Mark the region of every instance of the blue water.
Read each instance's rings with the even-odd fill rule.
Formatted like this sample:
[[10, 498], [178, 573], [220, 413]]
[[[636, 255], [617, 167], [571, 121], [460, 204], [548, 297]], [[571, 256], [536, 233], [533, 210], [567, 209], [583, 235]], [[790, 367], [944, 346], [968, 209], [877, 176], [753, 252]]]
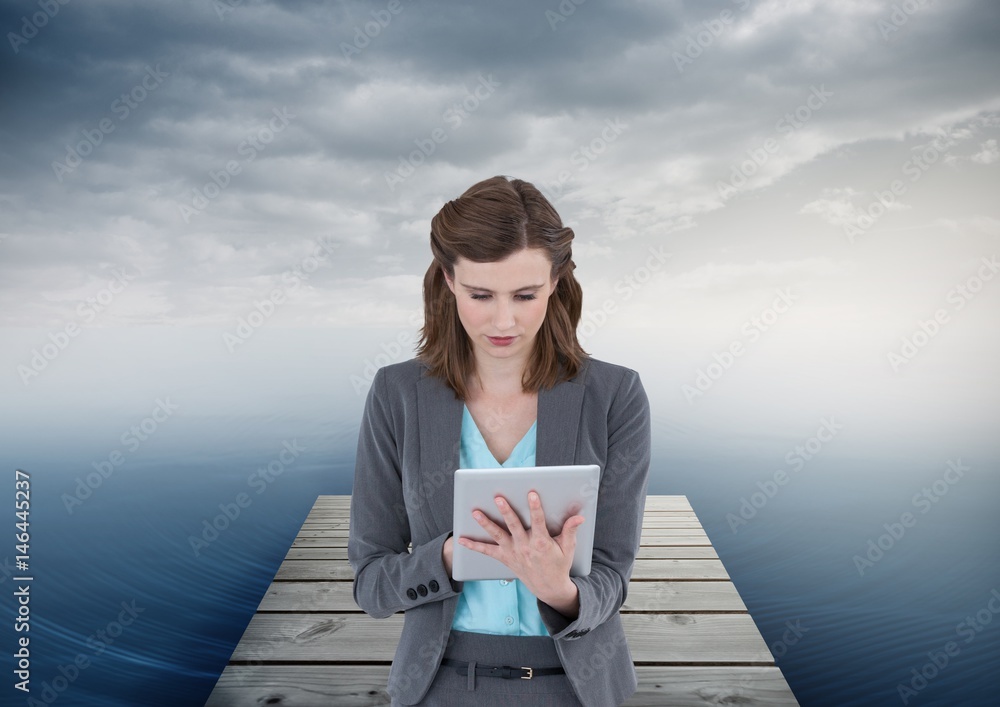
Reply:
[[[803, 705], [903, 705], [896, 688], [928, 663], [928, 651], [940, 651], [955, 640], [959, 652], [908, 701], [915, 705], [996, 705], [996, 668], [1000, 654], [1000, 620], [988, 609], [991, 589], [1000, 589], [995, 501], [1000, 495], [1000, 474], [977, 464], [924, 515], [911, 504], [912, 493], [939, 477], [944, 464], [929, 460], [922, 469], [900, 469], [893, 484], [884, 463], [866, 469], [863, 463], [819, 459], [795, 476], [734, 533], [726, 517], [765, 475], [747, 474], [747, 468], [767, 469], [772, 460], [655, 457], [650, 493], [687, 494], [795, 694]], [[33, 695], [39, 696], [80, 655], [90, 660], [53, 702], [60, 705], [203, 705], [318, 493], [349, 493], [354, 453], [331, 448], [345, 445], [353, 431], [346, 427], [324, 437], [307, 431], [296, 440], [309, 449], [264, 487], [249, 485], [250, 475], [276, 457], [284, 436], [257, 439], [258, 451], [217, 459], [189, 459], [181, 448], [121, 467], [70, 515], [59, 500], [83, 468], [68, 450], [51, 449], [19, 464], [33, 475], [31, 649]], [[919, 519], [862, 577], [851, 558], [907, 509]], [[252, 499], [232, 524], [196, 556], [189, 539], [242, 491]], [[990, 620], [959, 635], [955, 626], [975, 614]], [[12, 595], [11, 580], [2, 577], [5, 612]], [[26, 703], [5, 686], [10, 705]], [[99, 630], [114, 632], [101, 645], [94, 638]]]
[[[995, 505], [1000, 496], [997, 469], [976, 465], [923, 514], [911, 496], [940, 478], [944, 464], [927, 461], [923, 469], [908, 466], [894, 480], [885, 465], [818, 460], [763, 505], [757, 516], [734, 532], [725, 515], [738, 508], [738, 499], [756, 490], [757, 478], [722, 496], [713, 485], [692, 483], [686, 492], [795, 695], [803, 705], [996, 705], [1000, 656], [1000, 538]], [[877, 540], [908, 510], [915, 519], [911, 527], [892, 527], [900, 537], [882, 539], [888, 549], [860, 574], [853, 558], [868, 553], [868, 539]], [[949, 642], [956, 643], [942, 670], [932, 665], [928, 652], [941, 653]], [[903, 701], [900, 685], [913, 689], [914, 669], [930, 677]], [[979, 613], [979, 620], [958, 632], [959, 624]], [[691, 461], [691, 477], [707, 471]]]
[[[350, 493], [360, 413], [368, 386], [355, 385], [384, 363], [375, 356], [402, 357], [388, 345], [397, 333], [378, 331], [370, 341], [335, 329], [303, 332], [263, 328], [237, 355], [226, 352], [217, 330], [162, 327], [88, 332], [27, 387], [15, 378], [0, 379], [0, 465], [9, 476], [4, 498], [13, 500], [13, 468], [31, 472], [31, 686], [36, 705], [203, 705], [318, 495]], [[929, 397], [921, 410], [902, 399], [887, 427], [875, 431], [876, 417], [864, 417], [862, 406], [883, 404], [886, 396], [874, 388], [866, 400], [815, 400], [782, 389], [784, 374], [768, 381], [769, 398], [740, 417], [732, 391], [759, 373], [744, 367], [695, 409], [676, 393], [677, 372], [637, 360], [653, 409], [653, 460], [649, 493], [687, 495], [801, 705], [997, 705], [1000, 652], [1000, 545], [996, 507], [1000, 494], [1000, 457], [993, 434], [985, 435], [988, 405]], [[0, 643], [8, 682], [0, 690], [0, 704], [30, 704], [13, 686], [14, 587], [6, 569], [13, 560], [13, 527], [0, 548]], [[796, 473], [788, 470], [785, 454], [816, 428], [820, 407], [833, 404], [853, 424]], [[137, 449], [128, 449], [120, 436], [166, 398], [179, 407]], [[861, 576], [853, 560], [908, 511], [915, 522]], [[66, 509], [65, 496], [117, 448], [125, 459], [83, 502]], [[9, 371], [46, 335], [42, 332], [8, 330], [0, 356]], [[225, 506], [231, 510], [242, 492], [245, 506], [224, 532], [196, 552], [190, 543]], [[288, 443], [305, 449], [267, 481], [258, 472], [276, 460]], [[952, 485], [941, 481], [947, 461], [959, 459], [970, 469]], [[916, 506], [912, 497], [936, 483], [946, 491], [936, 503]], [[759, 489], [780, 468], [788, 472], [788, 482], [768, 497]], [[760, 506], [745, 524], [730, 524], [745, 497]], [[898, 687], [911, 685], [914, 670], [928, 674], [904, 703]], [[951, 642], [953, 654], [940, 670], [933, 663]], [[907, 432], [920, 418], [928, 418], [921, 434]], [[948, 402], [951, 418], [930, 415]], [[894, 379], [884, 383], [890, 393], [904, 384]]]

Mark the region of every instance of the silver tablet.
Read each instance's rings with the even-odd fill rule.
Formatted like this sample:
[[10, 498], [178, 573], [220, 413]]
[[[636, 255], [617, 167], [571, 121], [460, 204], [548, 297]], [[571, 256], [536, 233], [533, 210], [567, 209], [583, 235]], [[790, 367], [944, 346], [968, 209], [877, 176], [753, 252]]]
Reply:
[[480, 542], [496, 544], [471, 514], [476, 507], [505, 530], [507, 525], [494, 500], [497, 495], [503, 495], [526, 529], [532, 525], [527, 493], [533, 489], [539, 494], [549, 533], [554, 537], [559, 534], [565, 521], [576, 513], [584, 516], [585, 522], [578, 527], [574, 557], [570, 576], [585, 576], [590, 574], [600, 476], [600, 465], [577, 465], [473, 469], [457, 469], [454, 475], [453, 559], [452, 576], [457, 581], [503, 579], [514, 579], [513, 571], [497, 559], [458, 544], [458, 538], [465, 537]]

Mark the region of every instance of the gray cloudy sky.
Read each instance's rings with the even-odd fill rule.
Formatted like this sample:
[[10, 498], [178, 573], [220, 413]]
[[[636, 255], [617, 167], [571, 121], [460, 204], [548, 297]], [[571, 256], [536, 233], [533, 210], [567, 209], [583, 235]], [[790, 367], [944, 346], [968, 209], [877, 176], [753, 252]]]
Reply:
[[[707, 428], [770, 404], [790, 408], [807, 387], [827, 408], [850, 400], [871, 434], [907, 433], [915, 399], [925, 426], [951, 425], [983, 443], [997, 414], [1000, 280], [984, 262], [1000, 253], [1000, 81], [997, 77], [1000, 5], [992, 2], [779, 1], [598, 3], [294, 2], [202, 0], [150, 3], [77, 0], [50, 17], [39, 2], [6, 2], [0, 7], [2, 92], [0, 104], [0, 324], [18, 341], [3, 353], [10, 387], [22, 389], [16, 370], [48, 333], [73, 322], [94, 329], [135, 325], [232, 328], [274, 289], [288, 298], [274, 315], [274, 326], [351, 331], [417, 329], [430, 217], [474, 182], [501, 173], [533, 181], [549, 196], [578, 237], [573, 250], [589, 313], [611, 300], [614, 310], [585, 346], [595, 355], [648, 371], [649, 386], [681, 418], [698, 408]], [[704, 395], [690, 401], [682, 391], [737, 339], [748, 353]], [[893, 368], [887, 356], [943, 308], [949, 318], [912, 360]], [[757, 340], [743, 326], [770, 306], [783, 288], [794, 301]], [[352, 372], [380, 350], [354, 343]], [[958, 417], [924, 407], [948, 399], [964, 411]], [[976, 292], [955, 293], [980, 271]], [[109, 303], [99, 311], [84, 302], [103, 295]], [[113, 287], [116, 268], [128, 284]]]

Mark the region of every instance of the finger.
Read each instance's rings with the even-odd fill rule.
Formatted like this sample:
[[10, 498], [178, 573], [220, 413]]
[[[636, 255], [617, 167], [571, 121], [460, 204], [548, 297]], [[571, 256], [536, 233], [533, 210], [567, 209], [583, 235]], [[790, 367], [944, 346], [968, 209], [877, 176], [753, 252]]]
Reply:
[[496, 545], [471, 540], [463, 537], [458, 540], [459, 544], [467, 548], [498, 559], [500, 554], [498, 546]]
[[535, 491], [531, 491], [528, 495], [529, 508], [531, 516], [531, 524], [532, 530], [541, 533], [548, 537], [551, 537], [547, 528], [544, 512], [539, 495]]
[[509, 540], [510, 536], [505, 529], [490, 519], [486, 514], [477, 510], [472, 512], [475, 519], [494, 540], [499, 546], [504, 540]]
[[503, 496], [496, 496], [495, 501], [507, 525], [507, 530], [510, 536], [516, 541], [523, 541], [528, 536], [520, 519], [507, 502]]
[[578, 515], [574, 515], [565, 521], [562, 532], [560, 536], [560, 544], [564, 549], [571, 550], [575, 549], [577, 533], [580, 526], [585, 522], [585, 517]]

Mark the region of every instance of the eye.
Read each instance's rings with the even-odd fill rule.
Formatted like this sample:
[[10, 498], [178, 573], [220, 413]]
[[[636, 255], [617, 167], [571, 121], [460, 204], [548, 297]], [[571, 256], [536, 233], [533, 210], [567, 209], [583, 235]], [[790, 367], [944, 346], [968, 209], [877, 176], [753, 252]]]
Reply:
[[[536, 295], [532, 294], [527, 295], [517, 295], [516, 298], [520, 301], [530, 301], [536, 299]], [[471, 298], [475, 300], [485, 300], [490, 298], [490, 295], [478, 294], [472, 294]]]

